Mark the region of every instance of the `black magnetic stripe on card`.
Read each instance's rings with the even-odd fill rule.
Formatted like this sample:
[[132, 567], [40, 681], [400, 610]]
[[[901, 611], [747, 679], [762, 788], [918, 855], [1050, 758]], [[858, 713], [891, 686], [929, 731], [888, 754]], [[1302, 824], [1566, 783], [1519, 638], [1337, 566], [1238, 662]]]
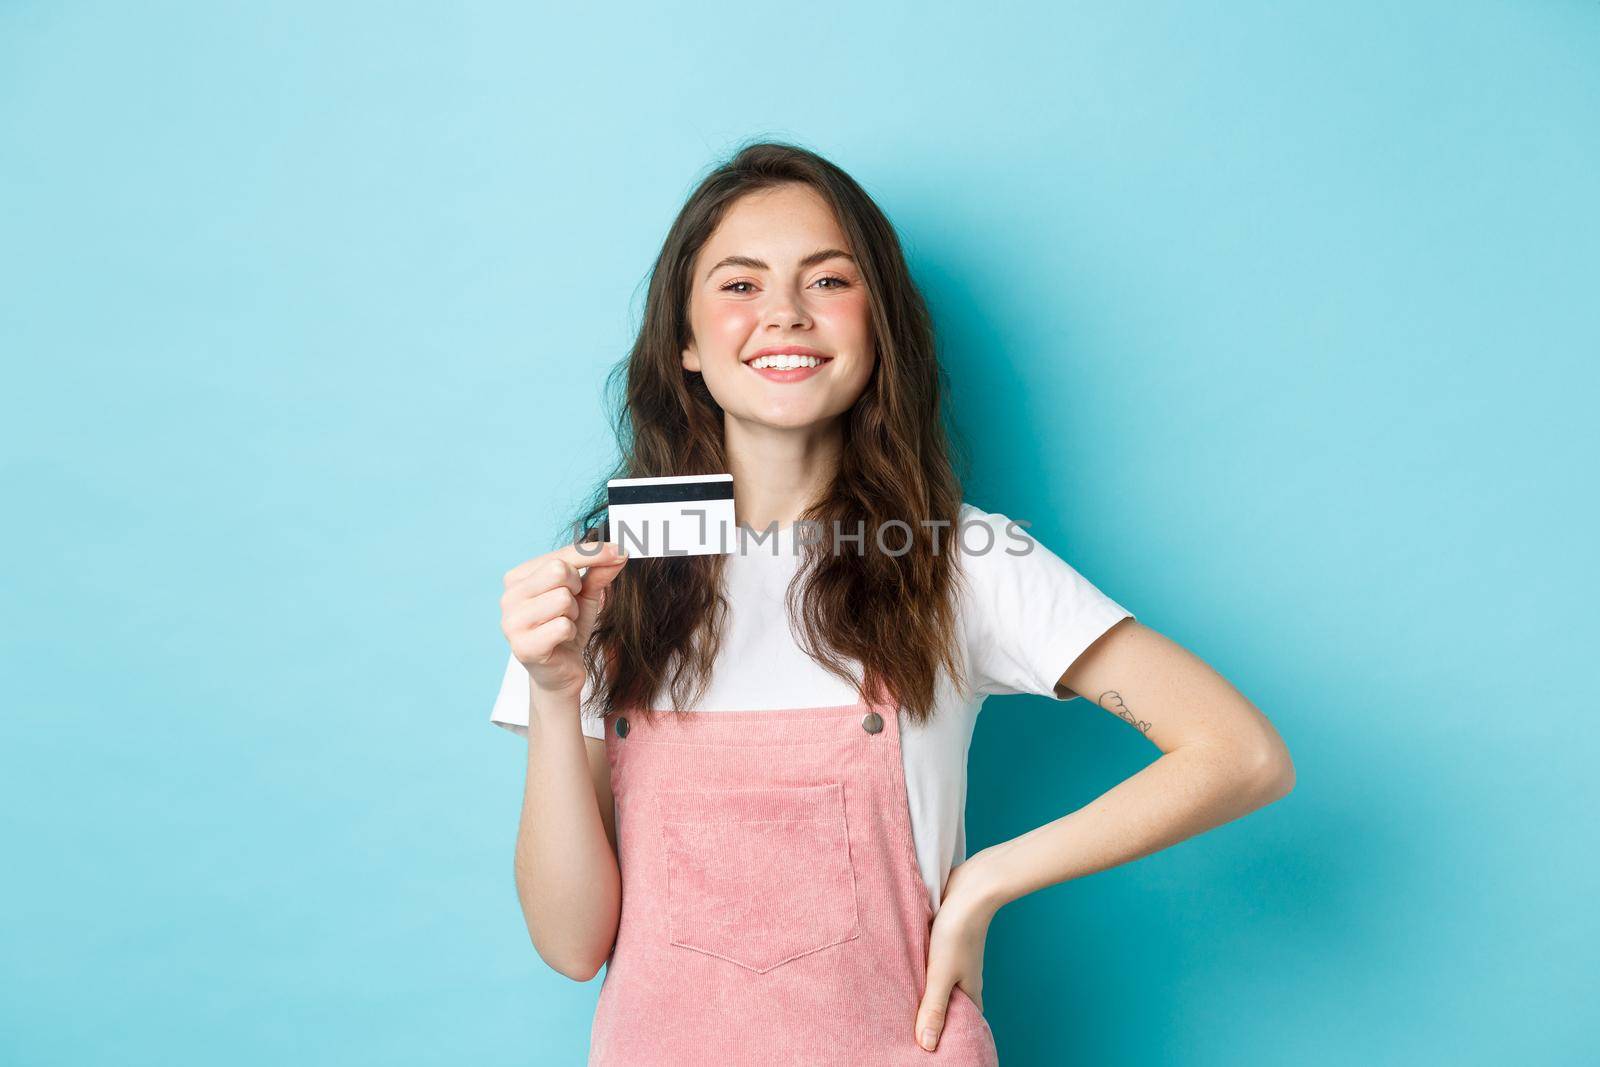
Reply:
[[719, 481], [608, 487], [608, 503], [612, 506], [706, 500], [733, 499], [732, 479], [718, 480]]

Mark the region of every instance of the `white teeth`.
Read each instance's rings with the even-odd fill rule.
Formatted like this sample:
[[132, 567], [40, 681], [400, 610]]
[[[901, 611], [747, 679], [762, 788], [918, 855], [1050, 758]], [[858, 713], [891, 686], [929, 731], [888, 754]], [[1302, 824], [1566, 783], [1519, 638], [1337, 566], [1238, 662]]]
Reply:
[[823, 360], [817, 357], [791, 354], [774, 355], [762, 356], [750, 361], [749, 366], [755, 369], [793, 369], [820, 365]]

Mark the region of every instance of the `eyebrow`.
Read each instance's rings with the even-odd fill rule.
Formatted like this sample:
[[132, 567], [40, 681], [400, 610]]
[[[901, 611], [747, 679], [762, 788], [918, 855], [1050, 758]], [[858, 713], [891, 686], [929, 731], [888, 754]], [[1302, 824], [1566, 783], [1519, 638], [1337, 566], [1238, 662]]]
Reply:
[[[717, 262], [706, 274], [707, 280], [718, 270], [726, 266], [738, 266], [750, 269], [765, 270], [771, 269], [768, 264], [757, 258], [739, 255], [730, 255]], [[855, 262], [854, 257], [847, 252], [834, 248], [825, 248], [812, 252], [800, 260], [799, 266], [803, 269], [833, 258], [843, 258]]]

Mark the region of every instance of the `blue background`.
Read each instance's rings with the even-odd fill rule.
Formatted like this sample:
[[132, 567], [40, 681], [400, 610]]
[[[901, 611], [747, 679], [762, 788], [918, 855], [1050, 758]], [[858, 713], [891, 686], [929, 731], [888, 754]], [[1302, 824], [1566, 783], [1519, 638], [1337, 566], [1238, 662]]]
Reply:
[[[524, 933], [510, 874], [525, 750], [486, 719], [506, 657], [496, 604], [504, 569], [545, 549], [609, 458], [600, 378], [629, 342], [651, 257], [698, 175], [745, 139], [770, 134], [818, 149], [856, 176], [894, 219], [938, 316], [974, 465], [968, 500], [1013, 516], [1147, 623], [1197, 651], [1267, 712], [1291, 744], [1299, 785], [1285, 801], [1149, 858], [1016, 901], [994, 921], [984, 995], [1005, 1064], [1572, 1063], [1591, 1050], [1598, 869], [1593, 848], [1596, 357], [1600, 352], [1600, 4], [1552, 2], [732, 6], [582, 5], [66, 4], [11, 1], [0, 7], [0, 347], [4, 352], [4, 714], [0, 716], [0, 1061], [22, 1064], [580, 1064], [599, 982], [574, 983], [542, 965]], [[1019, 833], [1081, 805], [1157, 755], [1135, 732], [1089, 705], [1018, 696], [988, 704], [972, 749], [971, 847]]]

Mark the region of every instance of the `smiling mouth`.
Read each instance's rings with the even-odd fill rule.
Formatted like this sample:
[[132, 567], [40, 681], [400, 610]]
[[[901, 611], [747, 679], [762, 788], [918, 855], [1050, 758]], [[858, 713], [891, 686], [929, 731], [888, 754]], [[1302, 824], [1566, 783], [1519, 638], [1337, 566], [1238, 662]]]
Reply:
[[773, 384], [798, 384], [820, 374], [825, 365], [832, 361], [832, 357], [792, 354], [780, 354], [759, 356], [744, 363], [752, 372]]
[[816, 367], [831, 361], [831, 357], [824, 357], [794, 354], [781, 354], [758, 356], [745, 362], [746, 366], [756, 370], [789, 370]]

